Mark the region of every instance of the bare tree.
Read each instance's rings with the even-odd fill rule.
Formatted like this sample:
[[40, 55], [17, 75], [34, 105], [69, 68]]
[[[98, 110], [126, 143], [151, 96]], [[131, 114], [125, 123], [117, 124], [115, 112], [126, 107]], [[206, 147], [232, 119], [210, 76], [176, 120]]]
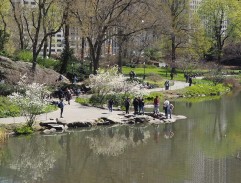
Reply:
[[[73, 12], [73, 13], [78, 20], [79, 21], [79, 25], [82, 29], [83, 34], [86, 38], [88, 43], [91, 59], [93, 63], [94, 69], [94, 74], [99, 67], [99, 62], [102, 50], [103, 43], [113, 37], [119, 37], [119, 44], [120, 42], [120, 37], [125, 37], [137, 31], [141, 27], [136, 25], [136, 29], [129, 29], [128, 32], [125, 26], [127, 22], [123, 23], [124, 17], [131, 21], [132, 16], [128, 18], [126, 15], [132, 11], [135, 16], [139, 6], [139, 12], [139, 13], [144, 9], [140, 7], [141, 7], [147, 4], [145, 1], [137, 0], [122, 0], [124, 1], [116, 0], [105, 0], [87, 1], [81, 0], [83, 1], [77, 1], [76, 5], [78, 4]], [[138, 23], [141, 24], [140, 18]], [[135, 21], [138, 17], [135, 17]], [[132, 24], [135, 25], [135, 23]]]
[[[36, 68], [37, 62], [37, 58], [42, 48], [44, 43], [48, 37], [55, 34], [60, 31], [66, 19], [66, 11], [68, 8], [65, 3], [60, 3], [59, 1], [55, 0], [36, 0], [34, 6], [30, 7], [26, 7], [23, 13], [24, 22], [26, 26], [27, 27], [23, 27], [26, 28], [28, 35], [31, 41], [32, 50], [33, 58], [32, 71], [34, 72]], [[51, 29], [46, 30], [44, 33], [43, 28], [46, 25], [49, 18], [49, 10], [54, 7], [55, 7], [56, 11], [55, 12], [55, 22], [56, 22], [55, 26]]]

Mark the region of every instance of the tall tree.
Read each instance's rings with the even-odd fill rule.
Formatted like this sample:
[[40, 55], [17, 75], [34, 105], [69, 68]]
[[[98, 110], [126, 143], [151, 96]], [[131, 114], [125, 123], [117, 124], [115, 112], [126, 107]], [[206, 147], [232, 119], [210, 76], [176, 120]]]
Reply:
[[[73, 10], [74, 16], [78, 19], [80, 27], [82, 28], [83, 35], [85, 35], [88, 43], [91, 59], [93, 63], [94, 68], [94, 72], [96, 75], [96, 72], [99, 67], [99, 63], [102, 50], [102, 45], [103, 47], [104, 42], [111, 38], [111, 37], [120, 36], [120, 29], [124, 30], [125, 28], [121, 22], [123, 17], [127, 17], [123, 15], [134, 10], [138, 9], [134, 7], [142, 6], [146, 2], [139, 0], [94, 0], [92, 1], [78, 0], [76, 4], [76, 9]], [[132, 32], [126, 33], [121, 33], [121, 36], [126, 35]], [[139, 23], [141, 23], [140, 19], [139, 19]], [[139, 11], [143, 10], [141, 8]], [[141, 17], [136, 17], [136, 19]]]
[[19, 3], [15, 3], [17, 2], [13, 0], [9, 0], [11, 4], [12, 8], [13, 17], [15, 22], [17, 26], [18, 33], [19, 39], [19, 48], [22, 50], [26, 49], [28, 45], [28, 41], [26, 37], [23, 35], [25, 34], [24, 31], [24, 21], [23, 14], [24, 10], [22, 5], [19, 1]]
[[0, 3], [0, 51], [3, 51], [4, 49], [5, 43], [7, 42], [9, 35], [9, 33], [7, 31], [7, 23], [9, 15], [9, 11], [10, 5], [8, 0], [2, 0]]
[[[37, 62], [37, 58], [42, 48], [44, 43], [47, 38], [48, 37], [55, 34], [60, 31], [66, 19], [66, 9], [69, 9], [67, 8], [65, 3], [62, 3], [56, 0], [35, 0], [36, 4], [34, 6], [28, 7], [30, 6], [25, 6], [23, 14], [24, 21], [29, 38], [30, 36], [32, 51], [33, 59], [32, 66], [32, 70], [34, 73], [36, 68]], [[55, 22], [57, 23], [52, 29], [48, 29], [45, 33], [43, 30], [43, 26], [46, 26], [46, 24], [49, 19], [49, 11], [53, 6], [59, 8], [56, 8], [55, 17]]]
[[213, 54], [216, 58], [218, 62], [218, 64], [221, 60], [221, 58], [222, 54], [225, 43], [228, 39], [232, 37], [236, 37], [236, 38], [241, 36], [240, 32], [241, 24], [241, 8], [240, 4], [241, 3], [236, 0], [203, 0], [199, 9], [199, 14], [202, 19], [204, 24], [205, 24], [207, 37], [208, 36], [212, 41], [212, 46]]

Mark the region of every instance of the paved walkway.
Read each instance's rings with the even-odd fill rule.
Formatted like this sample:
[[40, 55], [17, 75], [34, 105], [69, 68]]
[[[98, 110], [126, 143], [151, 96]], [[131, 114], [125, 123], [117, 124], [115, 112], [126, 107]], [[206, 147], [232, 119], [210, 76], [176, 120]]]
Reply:
[[[70, 105], [66, 104], [64, 108], [63, 117], [65, 118], [60, 118], [66, 121], [67, 123], [76, 122], [92, 122], [101, 117], [106, 117], [115, 116], [118, 114], [123, 114], [123, 111], [116, 111], [110, 112], [106, 109], [103, 109], [92, 107], [83, 106], [73, 101], [75, 100], [73, 98]], [[37, 116], [37, 121], [47, 121], [51, 119], [55, 119], [60, 117], [60, 111], [59, 109], [56, 111], [44, 114]], [[26, 121], [27, 120], [23, 117], [11, 117], [7, 118], [0, 118], [0, 124], [6, 124], [21, 123]], [[170, 87], [170, 90], [174, 90], [183, 88], [189, 85], [188, 84], [188, 83], [178, 81], [174, 81], [174, 85]], [[153, 88], [155, 89], [150, 89], [150, 91], [162, 91], [165, 89], [163, 88]]]

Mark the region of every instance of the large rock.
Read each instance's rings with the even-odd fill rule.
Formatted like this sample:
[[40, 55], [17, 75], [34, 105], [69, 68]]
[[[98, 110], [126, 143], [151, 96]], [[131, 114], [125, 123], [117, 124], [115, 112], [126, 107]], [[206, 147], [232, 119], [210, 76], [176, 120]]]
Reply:
[[[58, 79], [60, 74], [51, 69], [43, 68], [37, 65], [35, 73], [33, 73], [31, 69], [32, 67], [32, 63], [25, 62], [19, 61], [12, 61], [11, 59], [1, 56], [0, 57], [0, 79], [5, 81], [5, 83], [13, 84], [17, 84], [19, 81], [21, 76], [25, 74], [27, 74], [28, 78], [28, 80], [30, 83], [34, 82], [42, 84], [51, 85], [57, 85], [56, 79]], [[65, 77], [62, 78], [64, 79], [60, 82], [64, 82], [69, 83], [69, 80]]]

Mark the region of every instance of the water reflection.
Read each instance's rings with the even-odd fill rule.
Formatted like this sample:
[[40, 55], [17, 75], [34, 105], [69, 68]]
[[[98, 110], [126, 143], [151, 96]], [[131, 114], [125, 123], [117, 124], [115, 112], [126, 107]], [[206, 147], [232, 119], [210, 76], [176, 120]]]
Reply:
[[90, 146], [90, 148], [94, 153], [98, 155], [117, 156], [123, 153], [127, 147], [133, 147], [142, 143], [146, 143], [147, 139], [151, 138], [150, 137], [150, 132], [146, 130], [143, 129], [146, 127], [137, 127], [131, 128], [128, 126], [125, 126], [120, 128], [120, 127], [117, 128], [113, 127], [109, 127], [104, 130], [103, 128], [101, 129], [97, 129], [95, 133], [91, 134], [86, 137]]
[[239, 183], [241, 178], [241, 127], [240, 123], [241, 119], [241, 96], [236, 96], [236, 98], [228, 97], [220, 100], [189, 104], [183, 103], [175, 103], [175, 114], [182, 114], [188, 117], [186, 120], [179, 121], [174, 124], [146, 125], [117, 126], [85, 128], [77, 131], [70, 131], [64, 134], [51, 136], [35, 135], [28, 137], [10, 138], [7, 144], [0, 148], [0, 182], [8, 183], [12, 182], [41, 183], [76, 183], [80, 182], [87, 183], [110, 183], [114, 182], [119, 183], [180, 183], [184, 182], [197, 183]]

